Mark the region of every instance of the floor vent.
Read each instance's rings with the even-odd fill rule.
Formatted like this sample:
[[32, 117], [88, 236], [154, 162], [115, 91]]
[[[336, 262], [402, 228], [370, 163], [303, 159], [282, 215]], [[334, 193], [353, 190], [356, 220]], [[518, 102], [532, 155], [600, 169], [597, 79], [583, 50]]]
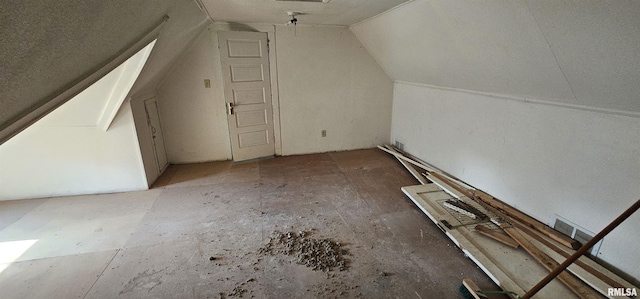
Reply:
[[[578, 241], [582, 244], [584, 244], [590, 240], [595, 234], [556, 214], [553, 228], [558, 231]], [[600, 247], [603, 240], [601, 240], [593, 246], [587, 253], [592, 257], [597, 257], [598, 252]]]

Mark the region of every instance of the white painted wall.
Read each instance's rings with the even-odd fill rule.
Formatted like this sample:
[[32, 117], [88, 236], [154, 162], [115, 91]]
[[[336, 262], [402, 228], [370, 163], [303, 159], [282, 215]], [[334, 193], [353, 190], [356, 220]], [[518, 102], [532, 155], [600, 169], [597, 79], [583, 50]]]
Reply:
[[121, 66], [115, 69], [99, 80], [91, 87], [86, 89], [77, 95], [62, 106], [58, 108], [56, 113], [51, 113], [40, 121], [40, 125], [46, 124], [52, 126], [97, 126], [100, 118], [109, 100], [109, 95], [113, 92], [113, 88], [119, 80], [125, 68]]
[[[57, 126], [47, 124], [46, 120], [35, 124], [0, 146], [0, 200], [115, 192], [147, 189], [147, 187], [137, 142], [130, 106], [126, 103], [107, 132], [96, 126]], [[58, 114], [57, 110], [49, 115]], [[68, 115], [71, 119], [74, 115]]]
[[[157, 95], [165, 141], [165, 146], [169, 163], [178, 164], [231, 159], [231, 152], [224, 98], [224, 90], [222, 84], [219, 57], [217, 46], [217, 39], [213, 39], [209, 31], [204, 29], [197, 37], [190, 47], [177, 62], [175, 66], [158, 87]], [[211, 79], [211, 88], [205, 88], [204, 79]]]
[[568, 105], [592, 107], [598, 109], [640, 113], [640, 24], [637, 17], [640, 13], [640, 1], [475, 1], [453, 0], [415, 0], [364, 22], [354, 25], [352, 29], [395, 80], [500, 94], [522, 96]]
[[[2, 57], [12, 57], [4, 63], [2, 72], [12, 76], [3, 76], [0, 91], [0, 144], [68, 100], [104, 75], [160, 34], [154, 56], [139, 79], [131, 94], [155, 92], [158, 83], [189, 43], [210, 21], [193, 0], [159, 0], [150, 5], [144, 1], [113, 0], [107, 5], [86, 2], [80, 4], [76, 1], [57, 1], [53, 3], [38, 1], [14, 3], [3, 2], [2, 11], [11, 12], [11, 18], [2, 18], [7, 21], [0, 33], [0, 38], [3, 42]], [[51, 30], [54, 23], [56, 30]]]
[[142, 71], [131, 90], [129, 94], [133, 114], [136, 126], [137, 135], [148, 184], [153, 184], [160, 175], [156, 166], [152, 139], [145, 112], [144, 101], [153, 98], [157, 98], [157, 89], [162, 85], [162, 81], [166, 78], [199, 34], [208, 26], [209, 22], [199, 9], [195, 2], [190, 0], [180, 0], [173, 3], [173, 6], [168, 13], [169, 19], [158, 37], [155, 47]]
[[[502, 1], [416, 0], [356, 25], [351, 29], [395, 80], [391, 141], [403, 141], [406, 150], [477, 187], [482, 189], [548, 224], [557, 214], [596, 233], [636, 200], [640, 193], [640, 56], [640, 1]], [[640, 238], [636, 231], [640, 223], [640, 214], [636, 214], [605, 239], [598, 257], [634, 277], [640, 277], [640, 262], [637, 258]]]
[[[596, 233], [637, 200], [640, 192], [640, 118], [613, 115], [525, 102], [520, 100], [399, 82], [395, 84], [392, 139], [403, 142], [407, 151], [481, 189], [550, 225], [555, 213]], [[640, 277], [640, 262], [637, 258], [637, 249], [640, 245], [640, 236], [637, 232], [640, 222], [640, 213], [637, 213], [605, 238], [598, 257], [635, 277]]]
[[169, 18], [158, 36], [156, 46], [143, 70], [131, 91], [131, 95], [134, 97], [146, 94], [155, 93], [163, 80], [192, 43], [201, 32], [205, 28], [209, 27], [210, 22], [198, 7], [195, 1], [191, 0], [172, 0], [172, 5], [167, 14]]
[[[210, 27], [210, 32], [201, 34], [162, 83], [157, 92], [168, 156], [170, 163], [187, 163], [218, 160], [227, 160], [232, 158], [230, 146], [217, 34], [217, 30], [257, 31], [266, 32], [270, 35], [271, 57], [272, 84], [276, 134], [277, 141], [276, 153], [283, 155], [301, 154], [373, 147], [389, 140], [393, 83], [347, 27], [323, 27], [297, 26], [297, 36], [292, 27], [244, 24], [217, 23]], [[211, 79], [212, 88], [204, 88], [203, 79]], [[322, 129], [327, 130], [327, 137], [321, 138]]]
[[[154, 44], [150, 44], [105, 76], [72, 99], [5, 143], [0, 146], [0, 200], [114, 192], [146, 189], [147, 185], [130, 105], [121, 103], [135, 81], [149, 55]], [[106, 125], [110, 123], [108, 130]]]
[[[347, 27], [276, 26], [276, 46], [282, 146], [282, 155], [288, 155], [374, 147], [389, 140], [391, 116], [392, 81]], [[327, 130], [327, 137], [321, 137], [322, 129]]]

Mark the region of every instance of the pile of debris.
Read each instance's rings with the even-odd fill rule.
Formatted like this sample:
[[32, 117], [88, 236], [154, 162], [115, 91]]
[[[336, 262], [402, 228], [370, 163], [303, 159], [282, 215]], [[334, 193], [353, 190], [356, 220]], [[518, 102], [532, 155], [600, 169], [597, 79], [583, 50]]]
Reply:
[[343, 271], [348, 268], [348, 260], [343, 256], [348, 255], [348, 251], [342, 248], [343, 244], [329, 239], [317, 239], [309, 237], [310, 232], [306, 231], [300, 231], [296, 234], [295, 232], [288, 232], [284, 233], [276, 231], [271, 236], [268, 243], [259, 249], [259, 254], [269, 254], [271, 255], [282, 254], [295, 257], [296, 263], [307, 266], [313, 270], [330, 271], [336, 269]]

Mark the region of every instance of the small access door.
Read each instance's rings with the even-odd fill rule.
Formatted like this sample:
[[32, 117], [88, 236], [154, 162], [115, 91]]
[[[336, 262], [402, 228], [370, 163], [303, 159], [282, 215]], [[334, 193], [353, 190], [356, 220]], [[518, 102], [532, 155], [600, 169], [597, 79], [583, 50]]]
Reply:
[[157, 105], [155, 98], [153, 99], [149, 99], [144, 102], [148, 125], [153, 143], [154, 155], [158, 172], [158, 176], [162, 173], [168, 164], [160, 122]]
[[224, 81], [224, 86], [232, 150], [233, 160], [239, 161], [274, 155], [275, 151], [274, 140], [274, 130], [269, 68], [269, 62], [267, 40], [267, 34], [258, 32], [242, 32], [222, 31], [218, 32], [219, 44]]

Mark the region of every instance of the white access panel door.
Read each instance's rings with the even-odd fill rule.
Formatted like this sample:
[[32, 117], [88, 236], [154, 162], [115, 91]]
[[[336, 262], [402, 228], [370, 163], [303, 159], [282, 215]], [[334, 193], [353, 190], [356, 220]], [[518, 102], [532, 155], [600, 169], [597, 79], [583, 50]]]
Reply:
[[151, 99], [144, 102], [148, 125], [152, 140], [153, 144], [154, 154], [158, 175], [160, 175], [166, 167], [168, 163], [167, 159], [161, 127], [157, 105], [156, 99]]
[[239, 161], [274, 155], [275, 151], [274, 140], [274, 130], [269, 70], [269, 62], [267, 42], [267, 34], [258, 32], [237, 32], [225, 31], [218, 33], [226, 102], [232, 150], [233, 160]]

